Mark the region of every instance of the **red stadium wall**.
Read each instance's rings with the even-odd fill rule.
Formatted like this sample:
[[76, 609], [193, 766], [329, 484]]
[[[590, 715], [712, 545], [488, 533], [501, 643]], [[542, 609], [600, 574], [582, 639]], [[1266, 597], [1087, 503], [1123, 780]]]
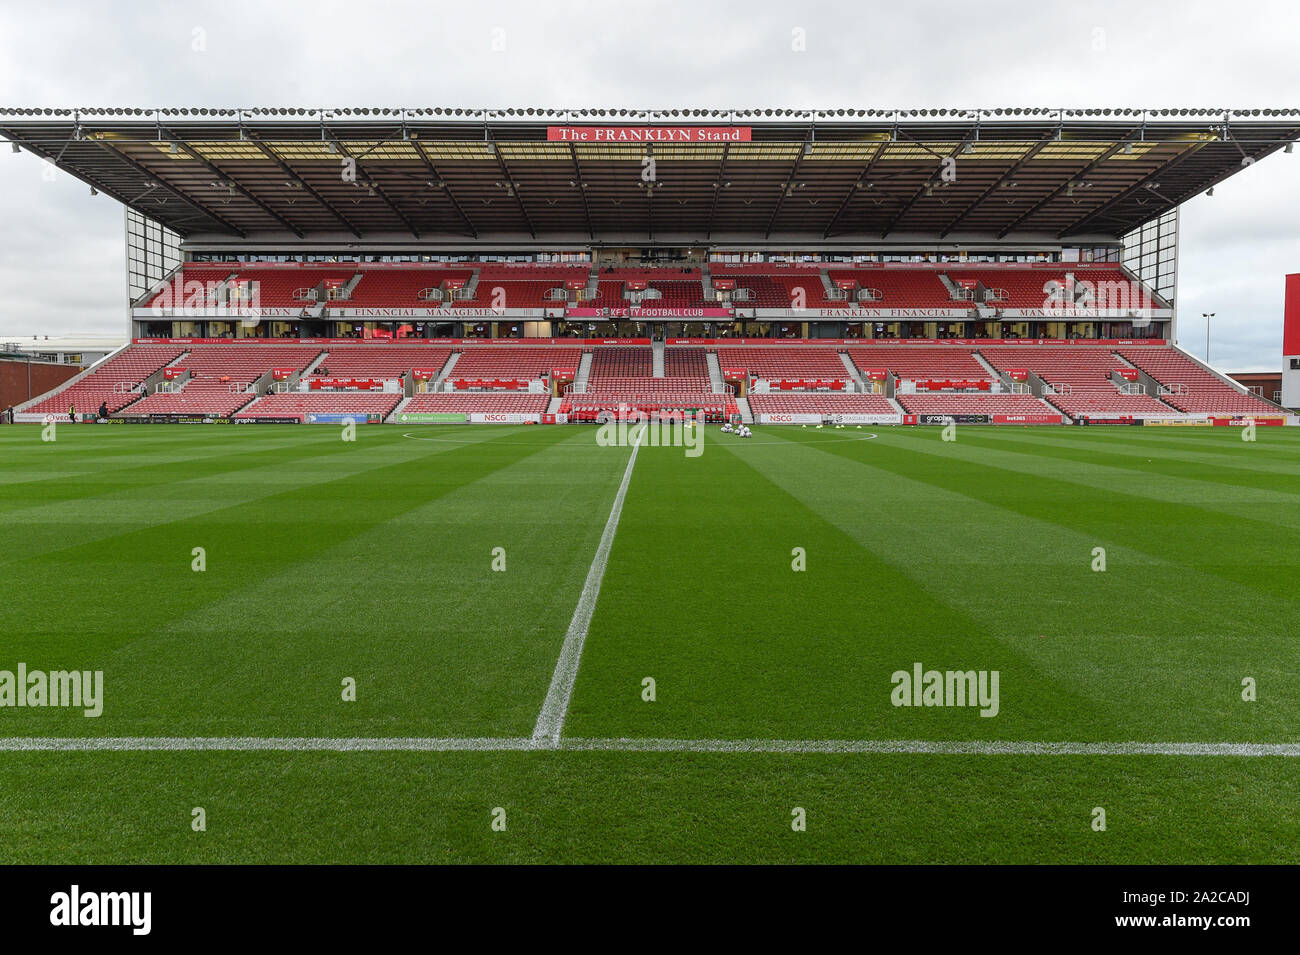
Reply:
[[82, 370], [79, 366], [34, 361], [30, 363], [30, 392], [28, 380], [28, 362], [15, 360], [0, 360], [0, 410], [6, 409], [42, 394], [64, 383]]

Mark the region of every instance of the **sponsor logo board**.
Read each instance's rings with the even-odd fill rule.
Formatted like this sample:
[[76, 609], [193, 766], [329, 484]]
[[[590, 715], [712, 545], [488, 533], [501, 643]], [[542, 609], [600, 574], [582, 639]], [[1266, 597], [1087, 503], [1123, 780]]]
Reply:
[[464, 413], [443, 413], [403, 412], [398, 417], [398, 421], [402, 423], [423, 423], [462, 424], [467, 423], [468, 415]]
[[759, 418], [759, 423], [764, 424], [821, 424], [822, 416], [818, 414], [798, 413], [760, 413]]
[[376, 413], [316, 413], [308, 412], [305, 417], [306, 423], [329, 424], [338, 424], [350, 421], [357, 424], [380, 423], [382, 416]]
[[991, 419], [993, 424], [1062, 424], [1062, 416], [1058, 414], [1020, 414], [1016, 415], [994, 414]]
[[903, 423], [903, 416], [899, 414], [864, 414], [845, 413], [830, 415], [831, 423], [851, 425], [860, 424], [883, 425], [897, 425]]
[[474, 423], [519, 424], [530, 424], [537, 423], [540, 419], [540, 413], [469, 413], [469, 422]]

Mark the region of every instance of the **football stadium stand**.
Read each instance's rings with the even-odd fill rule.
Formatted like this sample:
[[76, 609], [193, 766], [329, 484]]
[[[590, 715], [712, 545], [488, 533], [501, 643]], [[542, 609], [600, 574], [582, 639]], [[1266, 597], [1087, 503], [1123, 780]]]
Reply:
[[472, 278], [472, 270], [464, 269], [404, 267], [373, 268], [367, 269], [363, 265], [360, 279], [347, 296], [346, 303], [353, 307], [393, 307], [412, 306], [422, 303], [421, 293], [431, 290], [447, 291], [449, 282], [461, 287]]
[[[127, 229], [134, 260], [168, 264], [128, 275], [131, 344], [55, 389], [15, 409], [25, 420], [101, 409], [124, 419], [330, 420], [340, 414], [421, 422], [445, 414], [557, 423], [636, 408], [805, 419], [840, 415], [909, 423], [948, 415], [1072, 422], [1277, 417], [1284, 409], [1242, 389], [1178, 348], [1171, 272], [1147, 263], [1175, 263], [1176, 223], [1164, 224], [1180, 204], [1300, 137], [1300, 113], [1249, 111], [1232, 115], [1233, 138], [1221, 135], [1225, 118], [1193, 111], [822, 111], [776, 116], [769, 112], [582, 113], [591, 126], [570, 127], [578, 115], [549, 110], [293, 112], [294, 120], [253, 111], [31, 109], [5, 109], [4, 137], [127, 205], [161, 188], [176, 200], [147, 207], [169, 242]], [[364, 177], [351, 184], [312, 168], [322, 144], [364, 163]], [[663, 165], [663, 183], [625, 174], [651, 154]], [[941, 173], [950, 156], [962, 159], [964, 174], [952, 182]], [[214, 156], [223, 185], [213, 197]]]
[[709, 377], [707, 352], [704, 348], [674, 347], [665, 350], [665, 376], [657, 378], [653, 375], [653, 355], [650, 347], [612, 345], [593, 347], [590, 377], [585, 391], [569, 390], [558, 411], [585, 419], [607, 411], [634, 409], [646, 412], [699, 409], [715, 414], [735, 413], [736, 404], [729, 394], [715, 393]]
[[94, 413], [104, 404], [111, 414], [139, 399], [144, 382], [185, 353], [184, 347], [176, 345], [129, 345], [126, 349], [111, 355], [85, 373], [32, 404], [25, 410], [35, 414], [67, 414], [70, 405], [85, 413]]
[[849, 374], [835, 347], [820, 346], [808, 347], [791, 345], [749, 346], [722, 345], [717, 348], [719, 362], [724, 367], [745, 368], [754, 379], [790, 379], [807, 378], [848, 380]]
[[[1147, 394], [1136, 380], [1122, 385], [1114, 379], [1129, 370], [1128, 363], [1106, 348], [1071, 347], [1065, 348], [1009, 346], [1001, 348], [981, 348], [981, 354], [995, 369], [1024, 368], [1053, 388], [1043, 398], [1070, 416], [1097, 416], [1101, 417], [1167, 415], [1178, 410]], [[1126, 387], [1134, 389], [1128, 392], [1121, 391]]]
[[778, 393], [753, 395], [749, 398], [749, 403], [755, 414], [774, 414], [778, 413], [805, 414], [812, 413], [825, 415], [842, 414], [870, 414], [891, 415], [899, 412], [887, 397], [871, 394], [830, 394], [822, 393], [788, 394]]
[[313, 377], [358, 378], [395, 378], [409, 375], [416, 368], [440, 371], [446, 364], [452, 353], [452, 348], [429, 345], [404, 344], [400, 345], [329, 345], [313, 373]]
[[1251, 415], [1275, 415], [1283, 411], [1279, 407], [1251, 394], [1242, 388], [1215, 374], [1177, 350], [1170, 348], [1148, 349], [1125, 348], [1119, 354], [1162, 385], [1161, 400], [1179, 411], [1193, 413]]
[[353, 415], [363, 418], [368, 415], [386, 416], [398, 405], [402, 396], [397, 393], [373, 393], [346, 391], [340, 391], [327, 394], [294, 392], [269, 394], [259, 398], [233, 416], [236, 420], [263, 418], [305, 417], [312, 414]]
[[585, 267], [565, 267], [518, 265], [482, 265], [475, 270], [476, 281], [473, 297], [455, 302], [458, 307], [486, 308], [542, 308], [548, 306], [563, 305], [567, 297], [566, 282], [587, 282], [589, 269]]
[[1026, 269], [1008, 268], [959, 268], [945, 273], [949, 279], [960, 287], [993, 293], [986, 299], [1004, 307], [1023, 309], [1041, 308], [1047, 300], [1064, 304], [1086, 303], [1088, 296], [1094, 296], [1121, 309], [1153, 309], [1159, 306], [1148, 289], [1116, 267], [1071, 267], [1055, 265], [1046, 268], [1038, 266]]
[[248, 389], [278, 366], [303, 370], [322, 352], [319, 346], [284, 344], [245, 346], [233, 345], [194, 346], [176, 367], [189, 375], [158, 387], [176, 389], [157, 391], [130, 406], [130, 415], [204, 415], [229, 416], [257, 397]]
[[401, 411], [405, 413], [495, 413], [538, 414], [545, 411], [551, 398], [544, 394], [518, 393], [443, 393], [420, 393], [410, 398]]
[[992, 379], [990, 373], [974, 356], [970, 347], [946, 346], [854, 346], [846, 349], [847, 353], [864, 376], [875, 370], [883, 369], [897, 378], [906, 380], [957, 379], [977, 381]]
[[1039, 398], [1024, 394], [1008, 394], [994, 395], [974, 394], [968, 395], [917, 394], [901, 396], [897, 399], [908, 413], [951, 416], [970, 415], [1046, 415], [1060, 417], [1060, 412]]
[[[469, 413], [542, 413], [557, 399], [552, 411], [565, 415], [635, 407], [645, 411], [700, 408], [728, 414], [740, 413], [732, 369], [744, 369], [743, 392], [753, 414], [1065, 415], [1069, 419], [1277, 416], [1284, 410], [1230, 383], [1172, 346], [1157, 344], [983, 342], [873, 345], [849, 341], [738, 344], [708, 340], [691, 346], [680, 340], [664, 349], [662, 377], [655, 377], [653, 346], [614, 341], [505, 345], [456, 341], [446, 344], [413, 340], [401, 343], [262, 341], [255, 343], [138, 342], [128, 346], [55, 391], [19, 409], [29, 415], [66, 414], [69, 404], [88, 415], [105, 403], [110, 414], [132, 417], [202, 415], [245, 419], [344, 414], [390, 415], [405, 398], [404, 413], [446, 409]], [[552, 383], [553, 371], [574, 375], [585, 359], [591, 363], [584, 391], [567, 376]], [[709, 360], [728, 370], [734, 383], [716, 391]]]
[[581, 348], [565, 347], [513, 346], [484, 346], [468, 346], [461, 351], [454, 367], [454, 377], [460, 379], [536, 379], [549, 377], [553, 369], [575, 367], [581, 362], [582, 352]]
[[[953, 295], [932, 270], [890, 269], [866, 269], [833, 270], [829, 273], [832, 281], [847, 290], [859, 306], [866, 309], [927, 308], [949, 308], [963, 303], [954, 300]], [[862, 297], [857, 293], [865, 289], [871, 297]]]

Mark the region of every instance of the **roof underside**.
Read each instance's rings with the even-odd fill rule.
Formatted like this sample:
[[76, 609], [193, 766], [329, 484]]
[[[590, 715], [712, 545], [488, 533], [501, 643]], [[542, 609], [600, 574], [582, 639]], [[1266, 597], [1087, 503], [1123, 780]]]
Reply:
[[[779, 116], [693, 111], [637, 113], [435, 110], [195, 110], [0, 110], [0, 134], [192, 241], [457, 243], [469, 247], [498, 243], [659, 244], [806, 242], [869, 245], [896, 241], [1107, 243], [1300, 137], [1300, 113], [1289, 111], [1092, 110], [834, 111]], [[751, 126], [750, 142], [625, 144], [547, 142], [547, 126], [575, 124], [615, 126]]]

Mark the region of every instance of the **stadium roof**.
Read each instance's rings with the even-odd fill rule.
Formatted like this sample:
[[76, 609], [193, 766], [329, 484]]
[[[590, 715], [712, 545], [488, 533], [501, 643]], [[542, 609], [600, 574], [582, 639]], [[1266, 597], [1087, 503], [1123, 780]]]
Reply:
[[[1161, 109], [779, 110], [302, 109], [0, 109], [0, 135], [185, 237], [194, 245], [230, 243], [299, 245], [321, 243], [487, 246], [494, 243], [760, 245], [1033, 242], [1108, 243], [1300, 137], [1300, 110]], [[643, 141], [636, 139], [645, 127], [730, 130], [734, 141]], [[575, 126], [626, 131], [614, 141], [558, 140], [554, 128]]]

